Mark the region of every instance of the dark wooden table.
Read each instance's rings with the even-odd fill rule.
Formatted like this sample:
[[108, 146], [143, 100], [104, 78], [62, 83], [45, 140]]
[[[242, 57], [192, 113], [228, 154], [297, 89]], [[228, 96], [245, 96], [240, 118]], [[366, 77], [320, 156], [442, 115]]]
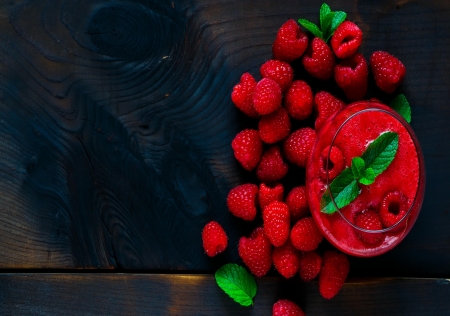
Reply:
[[[349, 19], [356, 22], [364, 32], [364, 42], [360, 49], [366, 58], [375, 50], [386, 50], [399, 57], [407, 67], [407, 75], [399, 91], [407, 96], [412, 106], [412, 124], [424, 151], [427, 175], [425, 200], [417, 223], [404, 241], [390, 253], [369, 259], [352, 258], [349, 280], [337, 297], [328, 302], [319, 295], [317, 282], [302, 283], [299, 278], [286, 281], [274, 272], [257, 280], [258, 291], [253, 308], [241, 307], [228, 298], [215, 284], [213, 272], [226, 262], [241, 263], [237, 250], [238, 239], [253, 228], [228, 214], [225, 196], [233, 186], [255, 180], [236, 163], [230, 145], [232, 138], [250, 123], [233, 106], [230, 99], [231, 89], [245, 70], [258, 76], [260, 64], [271, 58], [271, 46], [277, 30], [287, 19], [303, 17], [317, 22], [321, 1], [153, 0], [119, 1], [66, 0], [42, 1], [0, 0], [0, 269], [0, 315], [270, 315], [273, 303], [280, 298], [293, 299], [310, 315], [449, 315], [450, 305], [450, 208], [446, 200], [450, 191], [450, 35], [450, 2], [443, 0], [354, 1], [334, 0], [328, 2], [332, 9], [347, 11]], [[203, 252], [200, 233], [205, 223], [213, 219], [222, 223], [229, 236], [229, 246], [225, 253], [211, 260]], [[289, 176], [293, 185], [301, 183], [303, 174], [298, 170]]]

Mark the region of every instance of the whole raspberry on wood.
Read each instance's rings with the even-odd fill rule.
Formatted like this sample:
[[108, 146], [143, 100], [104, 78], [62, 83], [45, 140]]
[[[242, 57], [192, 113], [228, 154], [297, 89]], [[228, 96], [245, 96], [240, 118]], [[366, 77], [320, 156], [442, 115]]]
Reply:
[[284, 188], [282, 184], [278, 183], [271, 185], [266, 185], [265, 183], [261, 183], [259, 187], [258, 202], [259, 200], [260, 210], [264, 210], [265, 207], [271, 203], [271, 202], [278, 201], [282, 202], [283, 200]]
[[286, 175], [288, 171], [288, 165], [283, 159], [280, 150], [279, 146], [273, 146], [264, 152], [257, 167], [256, 174], [259, 180], [266, 183], [270, 183], [278, 181]]
[[298, 305], [291, 301], [286, 299], [282, 299], [282, 300], [277, 301], [273, 306], [272, 316], [305, 316], [305, 314], [302, 310]]
[[227, 205], [230, 212], [235, 216], [244, 220], [251, 221], [255, 218], [257, 212], [256, 203], [257, 196], [258, 192], [258, 186], [254, 184], [243, 184], [231, 189], [227, 197]]
[[244, 169], [248, 171], [252, 171], [257, 165], [259, 161], [263, 151], [263, 144], [258, 131], [250, 129], [247, 129], [242, 131], [236, 135], [232, 142], [232, 148], [234, 152], [235, 157]]
[[274, 201], [264, 208], [263, 213], [263, 221], [264, 231], [266, 235], [270, 241], [272, 245], [278, 247], [284, 244], [289, 237], [290, 225], [290, 217], [289, 210], [286, 204], [278, 201]]
[[297, 249], [301, 251], [312, 251], [316, 249], [322, 241], [323, 237], [316, 225], [311, 217], [307, 217], [298, 221], [293, 227], [290, 234], [290, 239], [293, 246]]
[[298, 58], [302, 56], [308, 45], [308, 39], [307, 35], [303, 32], [296, 21], [290, 18], [288, 21], [284, 23], [278, 31], [272, 49], [273, 55], [275, 59], [289, 63]]
[[286, 198], [286, 203], [289, 209], [291, 216], [291, 222], [295, 222], [309, 214], [309, 207], [306, 194], [306, 186], [297, 186], [292, 189], [288, 194]]
[[319, 277], [319, 291], [322, 296], [326, 299], [330, 299], [334, 297], [340, 290], [344, 284], [348, 274], [350, 266], [347, 256], [341, 253], [334, 251], [326, 251], [323, 256], [323, 263], [321, 271]]
[[276, 269], [283, 277], [287, 279], [292, 277], [297, 274], [299, 267], [299, 258], [300, 254], [292, 245], [288, 239], [286, 243], [279, 247], [274, 247], [272, 254], [273, 263]]
[[329, 118], [339, 111], [345, 107], [345, 103], [331, 94], [325, 91], [321, 91], [315, 94], [314, 100], [314, 104], [318, 114], [317, 118], [315, 122], [315, 128], [318, 132], [322, 126], [326, 121]]
[[291, 123], [288, 114], [284, 108], [280, 107], [279, 109], [272, 113], [267, 115], [262, 116], [259, 122], [258, 126], [260, 138], [267, 144], [272, 144], [277, 142], [285, 138], [289, 135], [291, 127]]
[[294, 70], [290, 64], [279, 60], [269, 60], [263, 64], [260, 69], [261, 76], [264, 78], [269, 78], [275, 81], [280, 87], [283, 93], [291, 85], [293, 80], [294, 74]]
[[248, 116], [252, 118], [257, 118], [260, 114], [253, 108], [253, 92], [255, 87], [257, 83], [253, 76], [247, 72], [241, 76], [239, 83], [234, 86], [231, 96], [232, 101], [238, 109]]
[[206, 253], [209, 257], [213, 257], [222, 252], [227, 248], [228, 243], [228, 239], [226, 234], [224, 230], [220, 224], [216, 221], [212, 221], [207, 223], [203, 229], [202, 234], [203, 247]]
[[355, 101], [363, 99], [367, 91], [368, 79], [368, 66], [366, 61], [362, 54], [357, 53], [357, 54], [345, 59], [335, 67], [335, 80], [338, 85], [344, 92], [347, 98], [351, 101]]
[[370, 66], [375, 79], [376, 85], [383, 91], [387, 93], [393, 93], [401, 83], [406, 73], [406, 69], [402, 62], [398, 59], [392, 55], [386, 52], [382, 51], [376, 51], [371, 55], [370, 60]]
[[299, 263], [299, 271], [300, 277], [304, 282], [308, 282], [316, 278], [319, 274], [321, 270], [322, 264], [322, 257], [318, 253], [314, 251], [304, 253], [300, 258]]
[[313, 107], [313, 96], [312, 91], [309, 85], [305, 81], [299, 80], [295, 80], [289, 88], [286, 94], [285, 99], [285, 106], [289, 115], [293, 118], [299, 120], [303, 120], [307, 118], [311, 115]]
[[269, 78], [262, 78], [256, 85], [253, 94], [253, 105], [255, 110], [261, 115], [266, 115], [271, 113], [277, 110], [281, 105], [282, 98], [282, 94], [280, 86], [273, 80]]
[[265, 235], [263, 227], [257, 227], [251, 234], [249, 238], [245, 237], [241, 237], [239, 241], [238, 250], [239, 255], [245, 264], [249, 269], [254, 276], [260, 277], [264, 276], [271, 269], [272, 265], [272, 246], [269, 240]]
[[301, 128], [291, 134], [284, 140], [283, 145], [284, 152], [286, 157], [290, 162], [295, 164], [301, 167], [305, 168], [312, 148], [315, 142], [316, 138], [316, 134], [314, 130], [308, 127], [304, 127], [306, 128]]
[[345, 21], [339, 25], [335, 31], [331, 39], [331, 46], [336, 56], [341, 59], [347, 58], [351, 56], [356, 53], [361, 44], [363, 34], [357, 25], [349, 21]]
[[324, 80], [328, 80], [333, 77], [334, 72], [334, 68], [336, 63], [334, 55], [331, 49], [321, 38], [315, 37], [310, 43], [305, 53], [302, 58], [302, 63], [306, 71], [312, 76], [319, 79]]

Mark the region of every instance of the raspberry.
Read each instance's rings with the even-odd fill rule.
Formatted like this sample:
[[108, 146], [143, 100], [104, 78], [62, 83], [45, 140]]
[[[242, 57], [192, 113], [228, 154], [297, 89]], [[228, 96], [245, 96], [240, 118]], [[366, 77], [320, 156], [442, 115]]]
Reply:
[[340, 290], [344, 284], [348, 274], [350, 266], [347, 256], [341, 253], [334, 251], [326, 251], [323, 256], [323, 263], [321, 271], [319, 277], [319, 291], [322, 296], [326, 299], [330, 299], [334, 297]]
[[342, 59], [347, 58], [355, 54], [360, 45], [361, 45], [363, 32], [362, 32], [357, 25], [349, 21], [345, 21], [341, 23], [335, 31], [331, 39], [331, 46], [334, 52], [337, 57]]
[[261, 139], [266, 143], [271, 144], [275, 143], [285, 138], [289, 135], [291, 127], [291, 123], [288, 115], [286, 111], [282, 106], [279, 109], [272, 113], [267, 115], [262, 116], [259, 122], [258, 128]]
[[261, 183], [259, 187], [259, 190], [258, 199], [261, 210], [265, 210], [263, 209], [272, 202], [274, 201], [278, 201], [282, 202], [283, 200], [284, 188], [282, 184], [278, 183], [271, 186]]
[[320, 169], [320, 175], [323, 181], [327, 181], [327, 160], [328, 162], [328, 179], [330, 182], [344, 170], [345, 164], [345, 159], [340, 149], [336, 146], [332, 146], [330, 152], [330, 146], [327, 146], [321, 153], [321, 161], [322, 161]]
[[231, 189], [227, 197], [227, 205], [229, 210], [233, 215], [237, 217], [248, 221], [252, 221], [255, 217], [257, 212], [256, 204], [256, 200], [258, 192], [258, 187], [254, 184], [243, 184]]
[[399, 191], [393, 191], [386, 194], [381, 203], [379, 210], [379, 214], [384, 227], [390, 227], [394, 225], [398, 222], [405, 216], [408, 211], [408, 199]]
[[305, 314], [302, 310], [298, 305], [291, 301], [286, 299], [281, 299], [283, 300], [278, 300], [273, 306], [272, 316], [305, 316]]
[[245, 170], [252, 171], [256, 167], [259, 161], [263, 151], [263, 144], [257, 130], [247, 129], [242, 131], [236, 135], [232, 142], [232, 148], [234, 152], [235, 157]]
[[335, 62], [335, 58], [333, 53], [328, 45], [321, 39], [316, 37], [311, 42], [302, 58], [302, 63], [307, 72], [312, 76], [319, 79], [324, 80], [329, 80], [333, 76], [334, 72]]
[[290, 234], [290, 239], [294, 247], [299, 250], [304, 251], [311, 251], [316, 249], [323, 239], [322, 235], [311, 217], [307, 217], [298, 221], [293, 227]]
[[264, 152], [257, 167], [256, 174], [258, 178], [261, 182], [269, 183], [278, 181], [286, 175], [288, 171], [288, 165], [283, 159], [281, 155], [280, 148], [277, 146], [273, 146]]
[[257, 83], [253, 76], [247, 72], [242, 75], [238, 84], [234, 86], [231, 96], [232, 101], [238, 109], [248, 116], [256, 119], [259, 115], [256, 111], [253, 106], [253, 92], [255, 87]]
[[375, 80], [377, 86], [383, 91], [387, 93], [393, 93], [396, 89], [401, 83], [406, 73], [405, 67], [399, 59], [388, 53], [383, 51], [376, 51], [371, 55], [370, 60], [370, 64]]
[[282, 95], [280, 86], [273, 80], [269, 78], [262, 78], [256, 85], [253, 94], [253, 104], [254, 108], [258, 113], [262, 115], [266, 115], [271, 113], [277, 110], [281, 106]]
[[309, 85], [305, 81], [297, 80], [292, 83], [292, 84], [286, 94], [285, 99], [285, 106], [290, 116], [295, 119], [299, 120], [303, 120], [307, 118], [311, 115], [313, 107], [313, 97], [311, 89]]
[[305, 216], [309, 213], [309, 207], [306, 195], [306, 186], [299, 186], [293, 188], [288, 194], [286, 199], [286, 203], [289, 209], [291, 216], [291, 220], [294, 222], [300, 219]]
[[265, 235], [263, 227], [257, 227], [251, 234], [249, 238], [245, 237], [241, 237], [239, 241], [238, 250], [239, 255], [245, 264], [249, 269], [254, 276], [260, 277], [264, 276], [271, 269], [272, 263], [272, 246], [269, 240]]
[[226, 234], [221, 225], [215, 221], [210, 221], [212, 222], [207, 223], [202, 231], [202, 235], [203, 247], [206, 253], [209, 257], [213, 257], [220, 253], [222, 253], [226, 248], [228, 244], [228, 239]]
[[314, 102], [316, 108], [318, 113], [318, 116], [315, 122], [315, 128], [318, 132], [322, 126], [328, 118], [329, 118], [339, 111], [344, 108], [345, 104], [344, 102], [325, 91], [320, 91], [315, 95]]
[[269, 78], [275, 81], [280, 87], [283, 93], [292, 83], [294, 75], [294, 71], [290, 64], [279, 60], [269, 60], [263, 64], [260, 69], [260, 72], [263, 78]]
[[290, 135], [285, 140], [283, 144], [283, 148], [287, 159], [291, 162], [301, 167], [305, 168], [312, 148], [316, 139], [316, 134], [314, 130], [308, 127], [304, 127], [306, 128], [301, 128]]
[[[382, 225], [381, 220], [377, 212], [370, 210], [364, 210], [355, 216], [355, 224], [356, 226], [366, 230], [380, 230], [383, 228]], [[376, 233], [357, 231], [358, 237], [365, 243], [369, 245], [376, 245], [380, 243], [384, 238], [384, 233]]]
[[289, 63], [298, 58], [303, 54], [306, 49], [308, 45], [308, 39], [307, 34], [303, 33], [297, 22], [290, 18], [288, 21], [284, 23], [278, 31], [272, 49], [273, 55], [275, 59]]
[[299, 254], [297, 250], [293, 247], [289, 240], [283, 245], [273, 249], [272, 257], [274, 265], [276, 269], [283, 277], [287, 279], [293, 277], [297, 272], [299, 268]]
[[320, 255], [314, 251], [310, 251], [312, 252], [307, 252], [303, 254], [300, 258], [299, 263], [299, 273], [301, 278], [304, 282], [308, 282], [316, 278], [319, 274], [321, 269], [322, 263], [322, 259]]
[[266, 235], [270, 241], [272, 245], [278, 247], [284, 244], [289, 237], [290, 225], [290, 217], [289, 210], [286, 204], [278, 201], [274, 201], [264, 208], [263, 213], [263, 219], [264, 231]]
[[363, 99], [367, 91], [368, 79], [368, 68], [367, 63], [365, 59], [362, 54], [357, 53], [357, 54], [345, 59], [339, 64], [335, 68], [335, 80], [338, 85], [344, 92], [347, 98], [351, 101], [355, 101]]

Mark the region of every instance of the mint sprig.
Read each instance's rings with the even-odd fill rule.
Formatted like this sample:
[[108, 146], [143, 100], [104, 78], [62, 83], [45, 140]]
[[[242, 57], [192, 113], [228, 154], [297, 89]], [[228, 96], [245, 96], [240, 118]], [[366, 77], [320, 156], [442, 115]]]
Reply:
[[299, 19], [298, 22], [300, 24], [309, 31], [316, 37], [323, 39], [326, 43], [330, 39], [339, 25], [346, 19], [347, 15], [345, 12], [339, 11], [332, 11], [330, 7], [325, 3], [323, 3], [320, 9], [320, 27], [312, 22], [305, 19]]
[[256, 294], [257, 290], [257, 286], [254, 277], [243, 267], [233, 263], [229, 263], [224, 265], [216, 271], [215, 276], [216, 281], [219, 287], [227, 294], [236, 302], [243, 306], [248, 306], [253, 305], [253, 299]]
[[391, 107], [398, 113], [409, 123], [411, 122], [411, 109], [409, 103], [406, 98], [404, 94], [400, 94], [392, 100], [390, 104]]
[[[353, 157], [351, 166], [343, 170], [330, 184], [321, 199], [321, 212], [328, 214], [332, 214], [337, 211], [336, 206], [340, 209], [350, 204], [360, 194], [360, 188], [358, 184], [367, 185], [374, 183], [376, 177], [382, 173], [391, 163], [395, 157], [398, 147], [398, 134], [394, 132], [386, 132], [381, 134], [368, 146], [363, 154], [359, 157]], [[332, 202], [331, 195], [335, 203]]]

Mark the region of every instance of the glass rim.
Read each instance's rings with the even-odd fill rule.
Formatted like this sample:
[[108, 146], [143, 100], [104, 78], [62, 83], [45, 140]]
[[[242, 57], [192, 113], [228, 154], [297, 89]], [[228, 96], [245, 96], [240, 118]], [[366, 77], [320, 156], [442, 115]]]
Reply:
[[[329, 189], [331, 201], [339, 214], [349, 225], [360, 232], [369, 233], [382, 233], [390, 231], [401, 225], [409, 215], [416, 204], [420, 189], [420, 181], [421, 181], [423, 165], [419, 151], [418, 142], [414, 134], [411, 133], [412, 130], [410, 125], [398, 114], [384, 109], [374, 107], [370, 107], [358, 111], [352, 114], [347, 118], [343, 122], [336, 131], [329, 146], [326, 163], [326, 184], [328, 189]], [[377, 111], [385, 113], [389, 115], [401, 123], [408, 133], [414, 144], [417, 154], [418, 164], [419, 166], [418, 183], [414, 198], [408, 210], [402, 218], [392, 226], [377, 230], [369, 230], [358, 226], [353, 223], [342, 213], [334, 200], [330, 185], [329, 172], [329, 164], [331, 151], [334, 143], [341, 129], [353, 118], [358, 115], [373, 111]]]

